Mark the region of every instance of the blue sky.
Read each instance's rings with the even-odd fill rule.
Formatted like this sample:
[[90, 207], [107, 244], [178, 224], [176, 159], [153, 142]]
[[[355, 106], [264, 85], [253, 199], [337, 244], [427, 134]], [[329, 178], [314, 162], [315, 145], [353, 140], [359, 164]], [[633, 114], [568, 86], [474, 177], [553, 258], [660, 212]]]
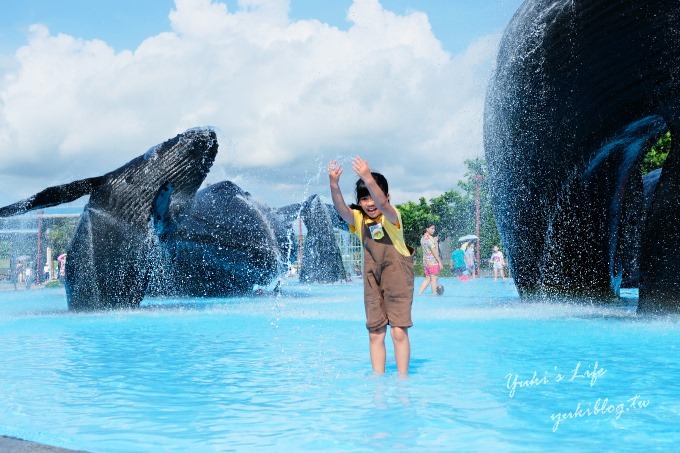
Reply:
[[[3, 5], [3, 13], [0, 17], [0, 44], [2, 52], [11, 51], [25, 43], [28, 26], [35, 23], [43, 23], [54, 33], [62, 32], [87, 39], [100, 38], [118, 50], [134, 48], [147, 37], [170, 30], [167, 14], [174, 6], [174, 0], [23, 0]], [[469, 45], [479, 36], [501, 31], [521, 2], [516, 0], [382, 0], [383, 6], [399, 14], [415, 10], [426, 12], [434, 32], [448, 52], [459, 52]], [[290, 13], [292, 19], [316, 19], [342, 29], [347, 29], [346, 14], [352, 0], [291, 0]], [[236, 0], [225, 1], [230, 11], [239, 7]]]
[[[0, 206], [27, 196], [45, 187], [111, 171], [160, 142], [189, 127], [211, 125], [219, 131], [220, 151], [208, 182], [231, 179], [270, 205], [281, 205], [304, 198], [312, 192], [326, 195], [325, 163], [330, 159], [346, 160], [359, 153], [390, 179], [395, 202], [434, 197], [454, 187], [465, 171], [463, 159], [482, 156], [483, 97], [501, 34], [521, 0], [251, 0], [146, 0], [89, 1], [85, 0], [25, 0], [4, 5], [0, 21], [0, 176]], [[348, 170], [343, 182], [349, 188], [355, 177]]]

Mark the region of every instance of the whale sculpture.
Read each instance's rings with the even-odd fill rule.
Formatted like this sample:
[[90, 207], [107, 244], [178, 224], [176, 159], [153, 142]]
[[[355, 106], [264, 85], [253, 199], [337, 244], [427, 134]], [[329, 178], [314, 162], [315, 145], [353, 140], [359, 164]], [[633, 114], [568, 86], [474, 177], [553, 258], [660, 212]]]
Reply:
[[250, 294], [255, 286], [263, 287], [269, 285], [286, 271], [297, 256], [297, 242], [291, 224], [298, 217], [303, 218], [307, 231], [303, 247], [300, 281], [307, 283], [328, 283], [344, 280], [346, 274], [333, 229], [340, 226], [340, 217], [319, 201], [318, 195], [311, 195], [305, 202], [293, 204], [276, 209], [255, 201], [249, 193], [230, 181], [222, 181], [199, 191], [190, 205], [166, 230], [168, 234], [162, 237], [164, 246], [148, 292], [153, 295], [216, 297]]
[[528, 0], [523, 3], [505, 30], [486, 98], [484, 129], [485, 153], [489, 168], [491, 199], [503, 243], [508, 252], [517, 290], [523, 298], [562, 297], [584, 299], [613, 299], [618, 295], [625, 261], [630, 260], [631, 246], [639, 267], [639, 311], [680, 311], [680, 229], [676, 228], [680, 207], [679, 140], [672, 140], [671, 150], [646, 208], [639, 165], [648, 149], [669, 129], [673, 138], [680, 136], [680, 10], [674, 0], [621, 1], [593, 0]]
[[6, 217], [75, 200], [86, 195], [90, 196], [67, 251], [65, 284], [69, 309], [78, 311], [133, 307], [139, 305], [145, 293], [149, 277], [159, 252], [159, 242], [174, 218], [180, 215], [192, 200], [211, 167], [217, 152], [218, 146], [215, 132], [208, 128], [196, 128], [187, 131], [150, 149], [143, 155], [107, 174], [48, 188], [29, 198], [0, 209], [0, 217]]
[[209, 186], [198, 192], [184, 213], [176, 218], [175, 224], [167, 228], [168, 234], [163, 237], [164, 245], [160, 259], [161, 263], [152, 281], [150, 294], [204, 297], [225, 296], [250, 293], [255, 285], [266, 286], [285, 271], [292, 257], [295, 243], [289, 220], [275, 210], [253, 200], [250, 194], [230, 181], [224, 181]]
[[648, 211], [661, 174], [661, 169], [656, 169], [644, 175], [642, 179], [643, 183], [642, 215], [635, 217], [631, 216], [628, 223], [631, 225], [631, 232], [630, 236], [625, 238], [628, 243], [622, 248], [623, 260], [622, 279], [621, 288], [635, 288], [639, 287], [640, 279], [640, 250], [645, 217], [644, 213]]
[[230, 181], [222, 181], [198, 191], [214, 160], [218, 146], [214, 130], [197, 128], [188, 131], [154, 148], [120, 168], [104, 175], [46, 189], [28, 199], [0, 208], [0, 218], [72, 201], [85, 195], [91, 195], [67, 251], [66, 286], [69, 309], [79, 311], [137, 307], [145, 295], [168, 296], [217, 297], [251, 293], [255, 285], [266, 286], [279, 277], [297, 257], [297, 245], [291, 223], [301, 215], [308, 230], [302, 261], [301, 280], [305, 282], [332, 282], [346, 278], [341, 256], [333, 231], [334, 227], [347, 228], [337, 214], [314, 195], [304, 202], [274, 209], [255, 201], [250, 194]]
[[308, 233], [303, 246], [303, 258], [300, 273], [300, 282], [329, 283], [346, 280], [346, 271], [344, 267], [341, 254], [336, 242], [334, 231], [334, 225], [346, 230], [348, 229], [333, 207], [323, 203], [317, 195], [312, 195], [303, 205], [301, 212]]

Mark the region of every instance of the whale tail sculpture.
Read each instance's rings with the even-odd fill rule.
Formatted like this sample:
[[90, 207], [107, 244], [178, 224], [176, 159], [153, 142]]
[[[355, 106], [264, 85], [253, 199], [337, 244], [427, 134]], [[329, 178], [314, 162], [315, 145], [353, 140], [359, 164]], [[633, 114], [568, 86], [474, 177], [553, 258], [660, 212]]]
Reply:
[[[333, 207], [322, 203], [317, 195], [313, 195], [306, 200], [302, 207], [301, 214], [308, 232], [303, 247], [302, 265], [300, 271], [300, 282], [329, 283], [346, 280], [346, 275], [341, 254], [335, 238], [334, 225], [340, 224], [338, 215]], [[347, 225], [343, 223], [345, 230]]]
[[104, 175], [48, 188], [25, 200], [0, 208], [0, 217], [11, 216], [72, 201], [86, 195], [90, 196], [67, 251], [66, 274], [65, 280], [69, 310], [95, 310], [138, 306], [144, 295], [160, 242], [169, 234], [175, 220], [186, 208], [205, 178], [216, 156], [218, 146], [215, 132], [208, 128], [194, 128], [150, 149], [118, 169]]

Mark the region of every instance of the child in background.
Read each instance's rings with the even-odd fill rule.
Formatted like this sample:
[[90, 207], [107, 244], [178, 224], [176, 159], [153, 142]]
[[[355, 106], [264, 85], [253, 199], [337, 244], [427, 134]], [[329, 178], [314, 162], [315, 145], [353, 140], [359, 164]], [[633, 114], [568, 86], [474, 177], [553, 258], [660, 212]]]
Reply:
[[497, 280], [499, 273], [503, 280], [505, 279], [504, 270], [504, 266], [506, 265], [503, 253], [500, 251], [498, 246], [493, 246], [493, 252], [490, 259], [489, 258], [489, 263], [492, 264], [493, 268], [494, 281], [498, 281]]

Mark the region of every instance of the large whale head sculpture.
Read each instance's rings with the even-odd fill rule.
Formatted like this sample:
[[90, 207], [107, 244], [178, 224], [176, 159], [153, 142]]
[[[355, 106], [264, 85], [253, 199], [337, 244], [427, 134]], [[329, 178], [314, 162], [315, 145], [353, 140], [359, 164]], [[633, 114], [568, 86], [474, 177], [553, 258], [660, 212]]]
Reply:
[[176, 224], [166, 229], [169, 233], [164, 238], [165, 245], [159, 258], [160, 266], [156, 267], [149, 290], [152, 295], [204, 297], [217, 297], [250, 294], [255, 286], [267, 286], [282, 275], [297, 258], [297, 242], [291, 224], [295, 219], [302, 218], [307, 230], [301, 260], [300, 281], [310, 283], [327, 283], [346, 279], [340, 249], [335, 240], [334, 227], [347, 228], [331, 206], [321, 203], [317, 195], [310, 196], [306, 201], [274, 209], [254, 200], [250, 194], [231, 181], [223, 181], [211, 185], [198, 192], [190, 205], [176, 220]]
[[134, 159], [125, 165], [107, 174], [45, 189], [32, 197], [0, 209], [0, 218], [75, 200], [86, 195], [90, 197], [67, 251], [66, 274], [66, 287], [69, 310], [95, 310], [138, 306], [144, 296], [150, 273], [159, 249], [158, 242], [170, 233], [169, 228], [175, 224], [174, 220], [189, 204], [212, 166], [218, 147], [215, 131], [208, 128], [194, 128], [148, 150], [145, 154]]
[[[677, 226], [680, 209], [680, 153], [680, 82], [680, 9], [674, 0], [525, 0], [506, 29], [486, 98], [484, 133], [492, 200], [501, 237], [508, 252], [517, 288], [522, 296], [560, 296], [586, 298], [614, 298], [618, 293], [625, 257], [640, 239], [635, 253], [639, 259], [639, 308], [643, 310], [680, 309], [680, 230]], [[642, 177], [639, 168], [646, 151], [669, 129], [673, 138], [671, 150], [646, 210], [644, 206]]]
[[291, 225], [274, 210], [252, 199], [251, 195], [232, 182], [224, 181], [210, 185], [198, 192], [183, 214], [177, 217], [176, 222], [165, 239], [165, 256], [159, 275], [154, 276], [151, 294], [205, 297], [226, 296], [251, 293], [254, 285], [266, 286], [285, 271], [294, 242], [289, 235]]

